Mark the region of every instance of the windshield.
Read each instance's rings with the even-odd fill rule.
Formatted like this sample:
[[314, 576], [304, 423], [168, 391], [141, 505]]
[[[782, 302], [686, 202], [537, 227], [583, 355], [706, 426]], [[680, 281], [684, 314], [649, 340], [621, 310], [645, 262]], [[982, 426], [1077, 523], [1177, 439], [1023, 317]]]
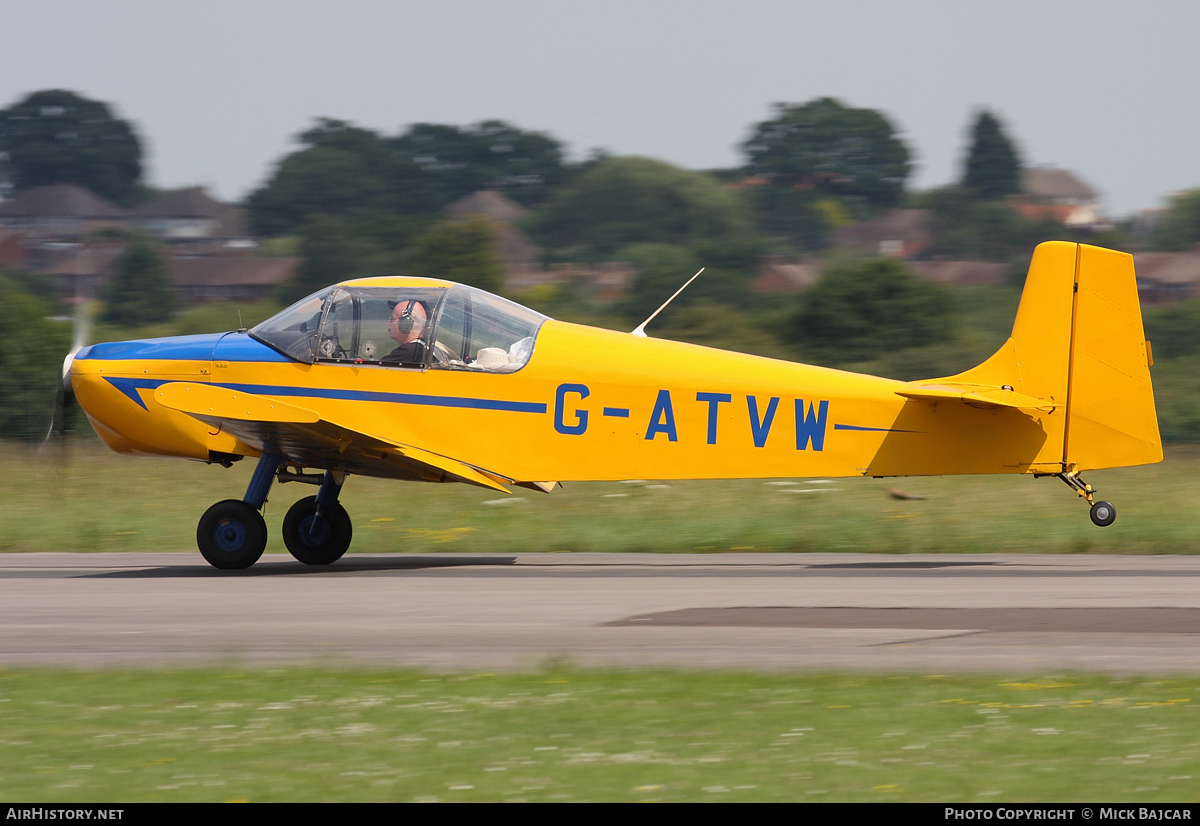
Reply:
[[252, 337], [297, 360], [312, 364], [316, 353], [316, 338], [326, 299], [334, 289], [331, 287], [305, 298], [251, 329], [249, 333]]

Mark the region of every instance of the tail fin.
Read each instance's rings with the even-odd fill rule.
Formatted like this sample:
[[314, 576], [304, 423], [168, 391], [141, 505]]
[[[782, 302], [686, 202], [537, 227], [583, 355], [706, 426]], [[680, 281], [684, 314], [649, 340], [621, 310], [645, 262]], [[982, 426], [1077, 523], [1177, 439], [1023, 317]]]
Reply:
[[942, 385], [1004, 387], [1046, 403], [1039, 418], [1048, 437], [1031, 463], [1029, 472], [1064, 472], [1161, 462], [1162, 450], [1149, 371], [1149, 355], [1143, 329], [1132, 255], [1063, 241], [1039, 244], [1032, 259], [1011, 337], [987, 362], [965, 373], [938, 382]]

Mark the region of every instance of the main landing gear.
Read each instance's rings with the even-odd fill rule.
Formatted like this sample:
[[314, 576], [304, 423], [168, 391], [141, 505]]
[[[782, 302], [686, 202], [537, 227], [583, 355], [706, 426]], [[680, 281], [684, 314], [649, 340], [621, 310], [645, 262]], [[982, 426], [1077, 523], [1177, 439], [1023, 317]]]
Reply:
[[1083, 481], [1077, 471], [1068, 473], [1048, 474], [1058, 477], [1087, 501], [1090, 506], [1090, 517], [1094, 524], [1100, 527], [1106, 527], [1112, 524], [1116, 518], [1116, 510], [1112, 503], [1104, 500], [1095, 500], [1096, 491], [1088, 484]]
[[[278, 470], [285, 460], [278, 454], [262, 454], [243, 500], [225, 500], [210, 507], [200, 519], [197, 529], [197, 543], [204, 558], [218, 569], [242, 569], [250, 567], [263, 553], [267, 539], [266, 524], [260, 512]], [[350, 546], [353, 524], [338, 499], [344, 476], [327, 470], [321, 479], [317, 495], [301, 499], [290, 508], [283, 521], [283, 538], [288, 550], [297, 560], [310, 565], [330, 564], [340, 558]], [[316, 477], [291, 475], [290, 479], [316, 482]]]

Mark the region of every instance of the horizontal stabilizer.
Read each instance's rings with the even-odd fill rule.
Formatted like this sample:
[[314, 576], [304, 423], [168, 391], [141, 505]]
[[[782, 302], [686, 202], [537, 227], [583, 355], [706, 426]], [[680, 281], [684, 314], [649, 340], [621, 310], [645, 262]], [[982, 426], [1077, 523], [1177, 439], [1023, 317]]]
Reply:
[[1054, 400], [1037, 398], [1003, 387], [973, 384], [943, 383], [913, 383], [895, 392], [900, 396], [913, 399], [936, 401], [943, 400], [960, 401], [974, 407], [985, 408], [1012, 408], [1020, 410], [1037, 410], [1051, 413], [1056, 407]]

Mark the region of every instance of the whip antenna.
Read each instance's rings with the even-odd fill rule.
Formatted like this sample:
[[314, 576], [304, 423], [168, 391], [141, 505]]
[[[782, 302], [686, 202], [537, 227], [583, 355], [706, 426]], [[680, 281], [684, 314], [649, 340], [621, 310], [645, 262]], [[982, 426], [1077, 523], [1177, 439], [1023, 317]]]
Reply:
[[669, 298], [652, 314], [632, 331], [633, 336], [646, 337], [644, 327], [651, 321], [664, 309], [706, 269], [703, 267], [694, 275]]

